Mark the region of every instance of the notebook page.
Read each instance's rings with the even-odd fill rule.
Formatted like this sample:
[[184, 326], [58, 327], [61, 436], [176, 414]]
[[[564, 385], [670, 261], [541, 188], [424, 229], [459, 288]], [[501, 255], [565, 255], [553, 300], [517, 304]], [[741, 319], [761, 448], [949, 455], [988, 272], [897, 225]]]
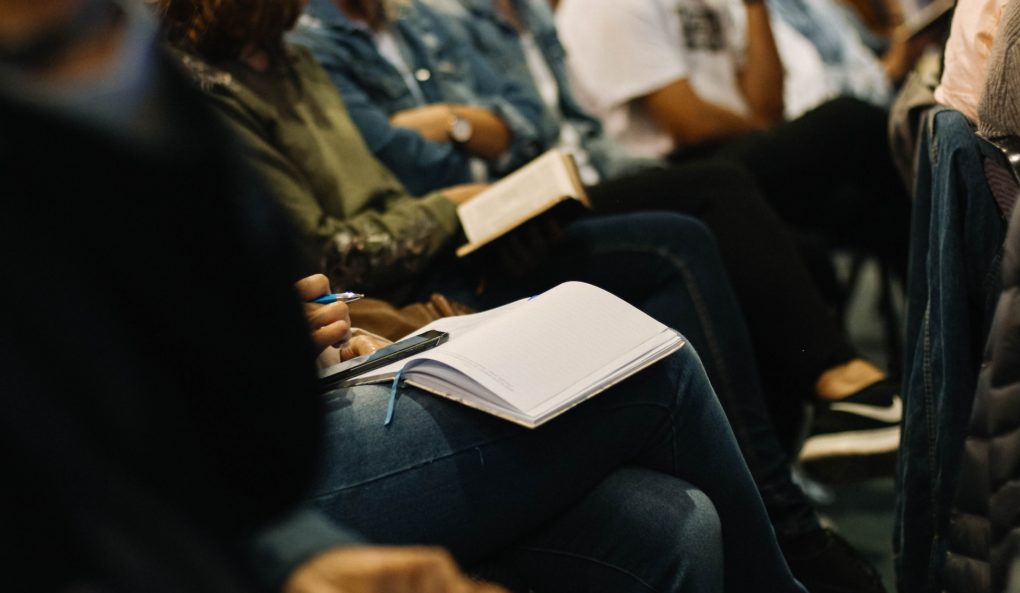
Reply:
[[428, 353], [428, 358], [448, 365], [472, 377], [480, 384], [518, 409], [530, 410], [555, 396], [568, 397], [575, 394], [562, 392], [586, 378], [609, 374], [621, 355], [638, 347], [665, 330], [665, 326], [610, 293], [584, 283], [570, 282], [559, 286], [528, 301], [523, 305], [485, 325], [480, 331], [471, 332]]
[[527, 218], [547, 204], [565, 196], [573, 196], [576, 191], [562, 154], [555, 150], [551, 150], [502, 180], [458, 208], [458, 212], [468, 243], [476, 242], [503, 231], [508, 224]]
[[[436, 320], [404, 337], [420, 334], [430, 330], [435, 330], [447, 332], [451, 339], [462, 336], [492, 319], [504, 314], [525, 303], [528, 299], [523, 299], [486, 311], [473, 314], [443, 318]], [[427, 355], [435, 349], [405, 358], [367, 373], [353, 377], [350, 381], [345, 381], [342, 385], [350, 385], [373, 382], [374, 378], [391, 377], [409, 362]], [[319, 371], [320, 376], [325, 376], [362, 362], [370, 355], [366, 355], [358, 358], [348, 360]], [[436, 348], [443, 348], [444, 344]]]
[[[607, 367], [617, 371], [607, 376], [589, 376], [566, 389], [563, 393], [575, 393], [594, 394], [621, 380], [621, 378], [632, 374], [635, 370], [647, 367], [651, 361], [657, 361], [665, 353], [678, 349], [684, 342], [678, 333], [672, 330], [666, 330], [662, 334], [655, 336], [636, 348], [622, 355]], [[531, 417], [540, 418], [563, 407], [564, 399], [561, 394], [557, 394], [525, 412]]]

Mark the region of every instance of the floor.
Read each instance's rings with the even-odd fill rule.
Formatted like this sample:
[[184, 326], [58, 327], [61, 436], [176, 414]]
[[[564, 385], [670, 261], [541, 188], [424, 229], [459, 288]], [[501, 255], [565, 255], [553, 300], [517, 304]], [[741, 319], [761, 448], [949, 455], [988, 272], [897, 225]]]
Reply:
[[[814, 497], [824, 519], [828, 520], [878, 568], [890, 592], [895, 591], [892, 555], [892, 539], [894, 490], [892, 477], [888, 477], [856, 483], [832, 485], [807, 483], [807, 492]], [[875, 266], [866, 266], [858, 289], [852, 299], [847, 321], [847, 326], [852, 342], [869, 358], [883, 366], [887, 360], [882, 345], [882, 326], [876, 311], [878, 288], [878, 274]]]

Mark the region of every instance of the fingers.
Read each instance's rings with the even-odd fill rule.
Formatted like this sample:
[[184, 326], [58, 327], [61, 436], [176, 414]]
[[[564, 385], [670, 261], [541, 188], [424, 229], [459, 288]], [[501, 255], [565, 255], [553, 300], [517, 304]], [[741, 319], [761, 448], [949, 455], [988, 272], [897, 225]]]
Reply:
[[305, 310], [311, 331], [312, 340], [320, 350], [332, 345], [341, 346], [350, 339], [351, 327], [349, 316], [349, 309], [346, 303], [336, 302], [327, 305], [305, 304]]
[[330, 284], [328, 278], [322, 274], [315, 274], [298, 280], [295, 284], [295, 288], [301, 301], [304, 302], [323, 296], [331, 292]]
[[350, 338], [351, 325], [349, 315], [349, 309], [346, 303], [338, 302], [322, 305], [306, 302], [332, 292], [327, 276], [320, 274], [316, 274], [298, 280], [294, 286], [299, 298], [303, 303], [305, 314], [310, 327], [312, 340], [320, 352], [329, 346], [334, 345], [339, 346]]
[[462, 574], [448, 553], [443, 549], [420, 547], [396, 548], [374, 547], [351, 547], [327, 551], [299, 566], [285, 586], [285, 593], [507, 593], [499, 587], [475, 582]]
[[359, 356], [363, 356], [371, 353], [388, 344], [388, 342], [377, 339], [371, 336], [361, 335], [352, 338], [340, 348], [340, 359], [345, 361]]

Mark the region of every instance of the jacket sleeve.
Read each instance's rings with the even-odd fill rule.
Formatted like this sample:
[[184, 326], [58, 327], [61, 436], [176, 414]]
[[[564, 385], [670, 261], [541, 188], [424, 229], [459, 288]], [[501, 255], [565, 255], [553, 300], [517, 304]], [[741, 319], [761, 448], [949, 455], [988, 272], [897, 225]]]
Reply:
[[458, 61], [466, 66], [469, 79], [473, 82], [478, 100], [475, 106], [485, 108], [499, 116], [511, 131], [511, 144], [504, 153], [493, 165], [495, 175], [501, 176], [523, 165], [557, 142], [560, 130], [556, 122], [544, 116], [544, 108], [535, 95], [507, 77], [500, 76], [486, 60], [471, 44], [460, 41], [454, 31], [436, 14], [429, 11], [441, 36], [454, 41], [450, 44], [458, 54]]
[[471, 168], [471, 157], [452, 143], [436, 142], [428, 140], [415, 130], [393, 126], [387, 113], [377, 105], [367, 93], [351, 79], [336, 57], [311, 46], [312, 53], [327, 72], [343, 99], [349, 114], [370, 150], [402, 183], [412, 194], [419, 195], [442, 188], [474, 181]]
[[295, 229], [306, 271], [327, 273], [334, 286], [345, 289], [381, 290], [396, 285], [424, 268], [460, 234], [455, 205], [441, 194], [432, 194], [418, 199], [396, 188], [381, 188], [377, 199], [378, 209], [363, 211], [341, 219], [324, 212], [303, 175], [260, 131], [260, 124], [244, 109], [228, 98], [218, 97], [214, 104], [237, 135], [251, 163], [288, 214]]
[[320, 513], [310, 509], [298, 509], [258, 532], [245, 544], [246, 556], [253, 573], [265, 591], [281, 591], [285, 582], [298, 567], [308, 560], [330, 549], [344, 546], [365, 545], [365, 541], [359, 535], [336, 526]]
[[[390, 116], [357, 81], [351, 73], [347, 58], [331, 48], [322, 31], [299, 31], [290, 39], [306, 46], [325, 70], [343, 98], [349, 114], [373, 154], [390, 169], [410, 192], [417, 195], [458, 184], [481, 180], [474, 178], [471, 167], [472, 157], [452, 143], [428, 141], [415, 130], [392, 126]], [[463, 44], [450, 43], [454, 61], [463, 67], [464, 84], [469, 84], [477, 100], [471, 105], [487, 109], [502, 119], [510, 130], [511, 142], [505, 153], [488, 166], [497, 178], [527, 162], [555, 143], [560, 130], [553, 125], [539, 126], [532, 122], [542, 121], [542, 107], [538, 101], [517, 85], [497, 75], [477, 52]], [[432, 21], [440, 37], [449, 41], [454, 34], [433, 14]], [[404, 26], [405, 33], [416, 34], [413, 29]]]

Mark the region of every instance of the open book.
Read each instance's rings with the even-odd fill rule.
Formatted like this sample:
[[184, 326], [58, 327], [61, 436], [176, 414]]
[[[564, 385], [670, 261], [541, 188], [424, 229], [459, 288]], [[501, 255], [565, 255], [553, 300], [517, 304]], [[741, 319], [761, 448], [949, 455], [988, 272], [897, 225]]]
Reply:
[[684, 343], [680, 335], [612, 294], [588, 284], [570, 281], [536, 296], [483, 313], [437, 320], [420, 331], [434, 329], [450, 333], [449, 341], [437, 347], [347, 381], [345, 385], [390, 381], [401, 371], [406, 383], [530, 428], [538, 426], [681, 348]]
[[458, 207], [457, 211], [468, 242], [457, 250], [457, 255], [462, 257], [489, 243], [562, 202], [573, 199], [590, 208], [589, 202], [572, 157], [558, 149], [552, 149], [496, 183], [467, 202]]

